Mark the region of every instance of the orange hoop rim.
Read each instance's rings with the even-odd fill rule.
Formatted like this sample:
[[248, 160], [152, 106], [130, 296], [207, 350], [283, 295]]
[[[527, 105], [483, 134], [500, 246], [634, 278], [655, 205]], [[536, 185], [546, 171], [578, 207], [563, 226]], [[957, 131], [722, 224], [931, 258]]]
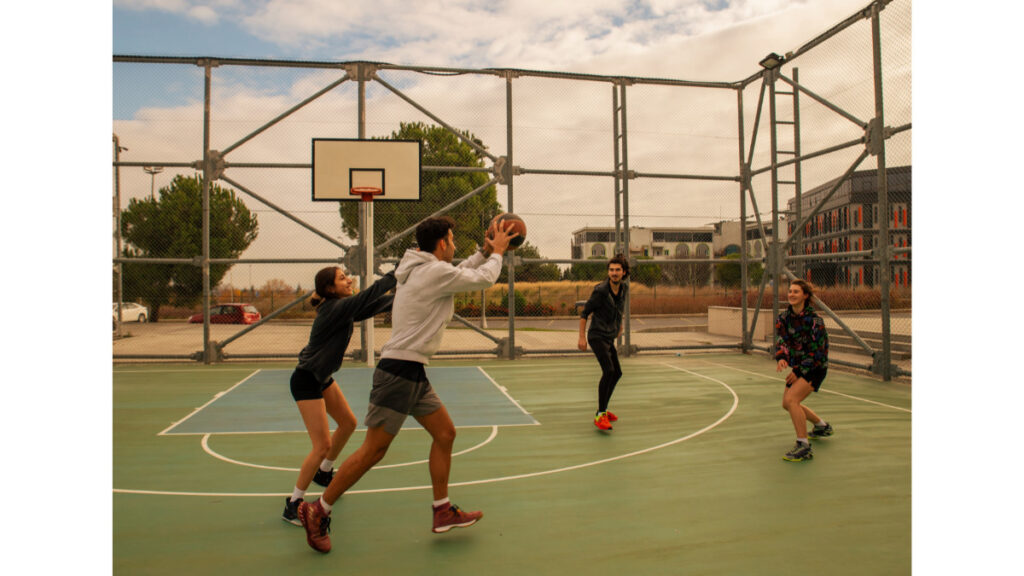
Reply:
[[382, 189], [375, 187], [352, 187], [349, 192], [353, 195], [378, 195], [382, 193]]

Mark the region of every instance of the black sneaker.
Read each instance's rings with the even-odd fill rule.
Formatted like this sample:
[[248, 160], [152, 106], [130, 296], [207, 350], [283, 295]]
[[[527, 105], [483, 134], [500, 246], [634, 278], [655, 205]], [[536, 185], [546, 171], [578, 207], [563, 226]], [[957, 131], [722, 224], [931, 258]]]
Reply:
[[290, 497], [286, 497], [286, 504], [282, 516], [283, 520], [297, 526], [302, 526], [301, 522], [298, 516], [298, 508], [303, 499], [292, 501]]
[[822, 427], [815, 425], [812, 429], [808, 434], [808, 437], [814, 439], [827, 437], [833, 435], [834, 431], [830, 423], [826, 423], [826, 425]]
[[318, 468], [314, 476], [313, 481], [319, 485], [325, 487], [329, 485], [334, 476], [335, 472], [333, 468], [329, 471], [324, 471]]
[[796, 462], [797, 461], [809, 460], [813, 458], [812, 448], [809, 443], [796, 442], [794, 448], [783, 456], [783, 460]]

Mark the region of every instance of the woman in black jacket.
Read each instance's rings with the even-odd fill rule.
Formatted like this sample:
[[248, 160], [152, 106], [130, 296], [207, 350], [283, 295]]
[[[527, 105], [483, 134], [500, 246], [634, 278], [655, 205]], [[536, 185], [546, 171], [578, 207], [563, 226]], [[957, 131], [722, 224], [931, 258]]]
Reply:
[[[312, 326], [308, 344], [299, 353], [298, 363], [291, 378], [291, 391], [313, 445], [302, 464], [292, 496], [287, 498], [282, 518], [290, 523], [302, 526], [298, 516], [298, 508], [311, 481], [326, 487], [334, 475], [333, 464], [356, 427], [358, 422], [332, 374], [340, 368], [352, 335], [355, 323], [391, 309], [394, 296], [384, 294], [396, 287], [394, 272], [389, 272], [368, 288], [353, 296], [352, 281], [339, 266], [330, 266], [319, 271], [315, 278], [315, 296], [310, 300], [317, 313]], [[328, 414], [338, 425], [332, 436], [329, 429]]]
[[[608, 278], [596, 286], [581, 312], [578, 346], [580, 350], [586, 350], [588, 341], [602, 369], [602, 374], [598, 388], [598, 409], [595, 415], [595, 426], [601, 430], [612, 430], [612, 422], [618, 420], [617, 416], [608, 410], [608, 404], [616, 385], [622, 374], [614, 341], [622, 332], [623, 326], [622, 322], [628, 286], [624, 281], [629, 277], [629, 263], [622, 255], [618, 254], [609, 261], [607, 268]], [[593, 318], [587, 331], [587, 320], [592, 314]]]

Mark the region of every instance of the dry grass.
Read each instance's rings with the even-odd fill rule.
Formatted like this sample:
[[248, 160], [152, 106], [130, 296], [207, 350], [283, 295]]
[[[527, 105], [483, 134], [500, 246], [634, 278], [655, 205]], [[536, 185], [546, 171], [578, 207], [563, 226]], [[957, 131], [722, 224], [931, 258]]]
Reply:
[[[741, 303], [739, 290], [717, 287], [663, 286], [649, 287], [633, 283], [631, 287], [631, 312], [638, 315], [661, 314], [705, 314], [709, 306], [721, 306], [738, 307]], [[578, 312], [575, 303], [588, 299], [596, 282], [549, 281], [545, 282], [515, 282], [515, 288], [528, 304], [543, 304], [550, 307], [549, 312], [559, 316], [575, 316]], [[876, 310], [880, 308], [881, 295], [879, 290], [871, 288], [832, 287], [818, 289], [816, 294], [833, 310]], [[262, 296], [250, 302], [265, 315], [296, 298], [293, 294], [277, 294], [273, 299]], [[893, 289], [890, 294], [890, 308], [895, 309], [911, 309], [911, 290], [907, 288]], [[282, 319], [309, 319], [315, 317], [315, 312], [307, 301], [277, 316]], [[498, 284], [486, 290], [486, 301], [494, 308], [504, 301], [508, 292], [508, 284]], [[161, 310], [161, 319], [183, 319], [202, 309], [164, 306]], [[480, 306], [480, 292], [456, 294], [456, 310], [464, 309], [469, 304]], [[750, 308], [756, 305], [756, 290], [752, 289], [747, 301]], [[760, 305], [771, 308], [771, 296], [767, 292]]]
[[[695, 314], [706, 313], [709, 306], [740, 306], [741, 298], [739, 290], [719, 287], [661, 286], [649, 287], [638, 284], [631, 284], [631, 313], [636, 314]], [[515, 289], [526, 298], [527, 303], [541, 302], [553, 307], [556, 315], [576, 315], [575, 302], [588, 299], [596, 283], [591, 281], [581, 282], [558, 281], [554, 282], [515, 282]], [[817, 294], [830, 308], [837, 310], [879, 309], [882, 294], [877, 289], [865, 288], [819, 288]], [[909, 288], [890, 291], [890, 306], [894, 309], [911, 307], [911, 296]], [[508, 285], [500, 284], [486, 290], [486, 301], [495, 303], [503, 301], [508, 291]], [[480, 302], [480, 293], [457, 295], [457, 302]], [[757, 294], [754, 289], [747, 299], [748, 306], [756, 306]], [[761, 306], [771, 307], [771, 295], [766, 290]]]

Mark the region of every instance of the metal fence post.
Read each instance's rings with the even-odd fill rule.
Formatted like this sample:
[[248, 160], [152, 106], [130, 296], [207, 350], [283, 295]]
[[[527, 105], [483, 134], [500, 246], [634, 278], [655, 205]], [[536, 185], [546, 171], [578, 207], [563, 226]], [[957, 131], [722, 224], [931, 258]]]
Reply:
[[[506, 164], [508, 168], [505, 180], [507, 188], [507, 212], [514, 213], [514, 194], [513, 143], [512, 72], [507, 72], [505, 77], [506, 81]], [[508, 351], [508, 359], [516, 359], [515, 330], [516, 308], [515, 287], [515, 262], [511, 252], [506, 252], [506, 258], [508, 270]]]
[[891, 344], [890, 275], [891, 271], [890, 262], [891, 254], [889, 232], [889, 209], [884, 130], [881, 51], [879, 6], [876, 4], [871, 7], [871, 27], [873, 51], [874, 85], [875, 116], [869, 128], [872, 152], [877, 158], [877, 171], [879, 224], [878, 245], [874, 247], [879, 258], [880, 284], [881, 332], [882, 340], [880, 366], [876, 362], [876, 367], [885, 382], [892, 379], [891, 352]]
[[739, 189], [741, 240], [741, 289], [740, 293], [741, 301], [741, 350], [745, 353], [751, 349], [752, 340], [748, 324], [748, 294], [749, 290], [748, 271], [749, 256], [746, 224], [747, 220], [745, 192], [749, 186], [749, 167], [745, 162], [745, 146], [744, 142], [745, 132], [743, 110], [743, 90], [741, 86], [737, 91], [737, 106], [738, 118], [737, 122], [740, 183]]
[[[120, 147], [119, 139], [116, 132], [113, 136], [114, 158], [115, 165], [114, 170], [114, 222], [115, 228], [114, 232], [116, 248], [115, 258], [120, 258], [122, 249], [120, 199], [120, 174], [119, 157], [120, 151], [128, 149]], [[122, 336], [122, 314], [123, 264], [118, 260], [115, 264], [117, 279], [115, 286], [115, 302], [117, 306], [116, 327], [116, 336]]]
[[203, 352], [202, 356], [204, 364], [210, 364], [215, 360], [213, 351], [215, 343], [211, 342], [210, 335], [210, 300], [211, 296], [210, 277], [210, 193], [212, 169], [210, 147], [211, 93], [212, 65], [211, 61], [203, 61], [204, 73], [204, 108], [203, 131], [203, 171], [202, 194], [202, 242], [200, 262], [202, 273], [203, 307], [204, 320], [203, 325]]
[[[360, 236], [361, 268], [359, 272], [361, 280], [361, 289], [365, 290], [371, 285], [373, 276], [374, 236], [374, 222], [373, 201], [360, 201]], [[357, 74], [358, 98], [357, 108], [358, 112], [358, 139], [366, 139], [366, 80], [369, 75], [364, 64], [356, 64]], [[361, 330], [362, 342], [362, 355], [368, 367], [373, 367], [375, 363], [374, 326], [374, 318], [370, 317], [362, 322]]]

